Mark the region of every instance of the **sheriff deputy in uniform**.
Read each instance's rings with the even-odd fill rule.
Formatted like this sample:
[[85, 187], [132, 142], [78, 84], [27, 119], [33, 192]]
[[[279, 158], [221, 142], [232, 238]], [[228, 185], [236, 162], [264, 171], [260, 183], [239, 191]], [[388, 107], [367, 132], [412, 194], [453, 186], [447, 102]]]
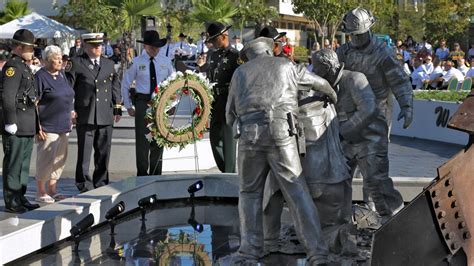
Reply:
[[2, 142], [4, 151], [3, 168], [3, 187], [5, 206], [6, 212], [19, 213], [38, 208], [39, 204], [31, 204], [25, 197], [29, 175], [29, 169], [36, 127], [35, 101], [36, 89], [35, 78], [30, 68], [26, 63], [27, 60], [32, 60], [34, 53], [33, 49], [35, 41], [34, 36], [29, 30], [21, 29], [15, 32], [12, 40], [13, 42], [12, 56], [3, 67], [3, 76], [0, 82], [0, 90], [2, 111], [0, 115], [2, 122], [0, 128], [2, 132]]
[[[149, 142], [145, 136], [150, 131], [146, 128], [145, 119], [146, 109], [148, 108], [147, 103], [150, 101], [152, 93], [158, 88], [158, 84], [171, 75], [174, 71], [171, 61], [169, 58], [159, 53], [161, 47], [165, 46], [167, 39], [160, 39], [157, 31], [145, 31], [144, 41], [136, 41], [143, 43], [146, 52], [133, 59], [133, 64], [126, 72], [122, 81], [122, 93], [125, 106], [130, 116], [135, 116], [136, 158], [137, 176], [156, 175], [161, 175], [162, 171], [162, 164], [163, 146], [158, 146], [155, 141]], [[136, 80], [135, 109], [132, 104], [129, 94], [129, 90], [131, 83]]]
[[[76, 185], [79, 190], [83, 192], [108, 184], [109, 180], [108, 166], [110, 155], [113, 125], [114, 123], [119, 121], [121, 116], [121, 99], [120, 82], [114, 69], [114, 62], [102, 56], [101, 55], [103, 40], [103, 33], [89, 33], [82, 35], [84, 46], [84, 54], [76, 57], [71, 60], [66, 67], [66, 73], [75, 91], [75, 96], [74, 107], [77, 114], [76, 122], [76, 126], [78, 138], [78, 156], [76, 168]], [[92, 148], [94, 148], [94, 162], [95, 168], [91, 179], [89, 174], [89, 170]]]
[[238, 66], [239, 52], [235, 49], [231, 47], [227, 30], [232, 26], [225, 26], [221, 23], [217, 22], [213, 22], [208, 26], [207, 31], [210, 37], [205, 41], [212, 43], [213, 47], [217, 49], [211, 56], [207, 63], [198, 62], [200, 72], [207, 72], [207, 76], [211, 82], [216, 83], [213, 88], [214, 100], [212, 107], [212, 115], [210, 125], [210, 139], [212, 151], [217, 165], [221, 172], [230, 173], [235, 172], [236, 156], [236, 142], [233, 136], [231, 127], [226, 124], [225, 111], [231, 78], [235, 70]]

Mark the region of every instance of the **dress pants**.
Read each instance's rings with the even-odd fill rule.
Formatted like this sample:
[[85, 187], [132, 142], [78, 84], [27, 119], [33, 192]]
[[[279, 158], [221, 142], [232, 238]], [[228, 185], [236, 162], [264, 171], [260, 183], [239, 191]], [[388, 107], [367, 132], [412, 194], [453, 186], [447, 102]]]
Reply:
[[322, 234], [319, 216], [304, 179], [295, 140], [290, 145], [269, 147], [265, 150], [250, 150], [239, 144], [239, 173], [240, 179], [239, 212], [241, 228], [241, 245], [238, 251], [241, 255], [255, 260], [262, 256], [264, 243], [262, 210], [263, 192], [265, 183], [268, 173], [272, 172], [288, 205], [295, 224], [295, 228], [298, 238], [305, 248], [309, 260], [323, 263], [327, 261], [328, 250]]
[[219, 170], [224, 173], [235, 173], [236, 161], [236, 141], [233, 137], [232, 127], [228, 126], [225, 122], [219, 122], [211, 117], [210, 135], [210, 139], [211, 147], [215, 161], [217, 165]]
[[149, 133], [145, 120], [146, 109], [148, 108], [147, 104], [150, 98], [149, 95], [141, 94], [137, 94], [135, 106], [136, 110], [135, 117], [135, 127], [136, 149], [136, 158], [137, 176], [158, 175], [162, 175], [162, 165], [163, 147], [159, 146], [155, 141], [150, 142], [146, 139], [145, 135]]
[[22, 206], [27, 201], [25, 197], [29, 175], [29, 170], [34, 139], [34, 136], [17, 136], [9, 134], [3, 134], [2, 139], [4, 155], [3, 164], [3, 187], [4, 199], [6, 207], [11, 207]]
[[[106, 185], [109, 183], [109, 178], [108, 165], [110, 157], [111, 146], [113, 126], [111, 125], [101, 125], [79, 124], [76, 126], [78, 141], [78, 155], [76, 167], [76, 187], [82, 192]], [[89, 174], [89, 169], [92, 150], [94, 148], [94, 169], [92, 179]]]

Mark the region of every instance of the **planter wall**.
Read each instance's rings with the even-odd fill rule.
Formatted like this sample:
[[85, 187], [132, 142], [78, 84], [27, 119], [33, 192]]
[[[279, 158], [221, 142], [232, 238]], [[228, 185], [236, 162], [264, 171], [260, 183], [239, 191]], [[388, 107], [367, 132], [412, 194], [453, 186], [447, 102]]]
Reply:
[[456, 130], [450, 129], [446, 127], [448, 121], [461, 105], [457, 103], [422, 100], [414, 100], [414, 117], [413, 122], [408, 129], [403, 129], [403, 118], [401, 121], [397, 121], [397, 117], [400, 111], [399, 105], [395, 102], [392, 120], [391, 134], [400, 136], [413, 137], [421, 139], [425, 139], [450, 143], [464, 145], [468, 143], [468, 134]]

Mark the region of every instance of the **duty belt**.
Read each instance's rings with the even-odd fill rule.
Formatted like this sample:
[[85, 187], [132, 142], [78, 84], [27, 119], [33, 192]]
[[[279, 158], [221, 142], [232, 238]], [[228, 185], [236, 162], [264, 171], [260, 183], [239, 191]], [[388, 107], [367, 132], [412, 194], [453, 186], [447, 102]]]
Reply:
[[135, 96], [136, 100], [140, 100], [149, 101], [151, 99], [151, 95], [149, 94], [136, 93]]
[[268, 123], [272, 121], [274, 119], [282, 119], [287, 120], [287, 113], [289, 112], [281, 111], [275, 111], [269, 110], [271, 111], [258, 111], [249, 113], [242, 115], [239, 118], [242, 124], [250, 123], [254, 123], [258, 122], [263, 123]]

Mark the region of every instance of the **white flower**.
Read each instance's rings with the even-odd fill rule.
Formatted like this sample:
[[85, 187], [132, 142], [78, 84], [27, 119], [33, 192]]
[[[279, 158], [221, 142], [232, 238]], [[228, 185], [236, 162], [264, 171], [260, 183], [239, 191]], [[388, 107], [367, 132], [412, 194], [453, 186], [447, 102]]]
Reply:
[[150, 143], [153, 138], [151, 132], [145, 135], [145, 136], [148, 141], [149, 141]]
[[170, 81], [174, 80], [177, 76], [178, 75], [176, 74], [180, 72], [173, 72], [168, 78], [167, 80]]
[[146, 126], [148, 129], [152, 129], [154, 123], [148, 123], [150, 124], [146, 124], [148, 125]]
[[192, 70], [188, 69], [185, 71], [186, 74], [193, 75], [194, 73]]
[[160, 85], [161, 88], [167, 87], [169, 85], [169, 81], [167, 80], [165, 80], [161, 82]]

